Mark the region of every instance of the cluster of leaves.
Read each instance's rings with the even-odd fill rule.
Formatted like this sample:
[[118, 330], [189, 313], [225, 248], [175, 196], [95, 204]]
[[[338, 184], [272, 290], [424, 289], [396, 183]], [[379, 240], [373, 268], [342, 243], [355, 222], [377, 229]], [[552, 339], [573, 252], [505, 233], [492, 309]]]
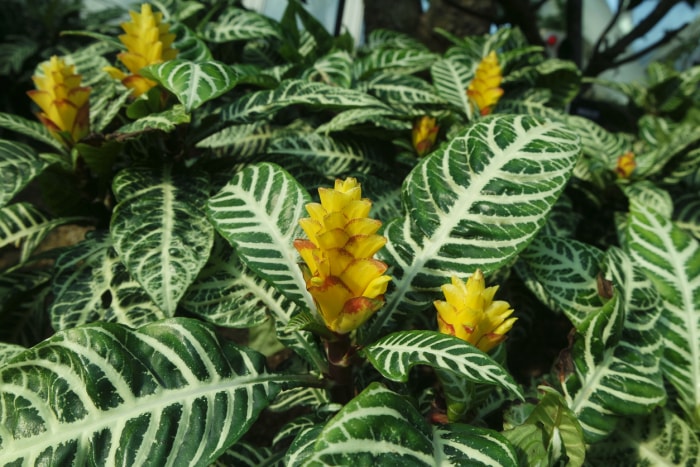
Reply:
[[[32, 143], [0, 139], [0, 247], [16, 248], [17, 260], [0, 272], [0, 458], [4, 464], [96, 464], [343, 465], [355, 463], [554, 465], [560, 462], [617, 465], [658, 460], [691, 465], [698, 460], [700, 421], [700, 217], [699, 67], [679, 73], [659, 65], [650, 69], [651, 86], [617, 86], [646, 112], [635, 135], [610, 132], [591, 121], [565, 113], [580, 86], [580, 73], [570, 62], [547, 59], [515, 30], [505, 28], [487, 37], [450, 38], [455, 45], [438, 55], [409, 37], [389, 31], [376, 31], [357, 49], [349, 36], [332, 37], [298, 2], [291, 2], [279, 23], [228, 1], [153, 1], [177, 36], [178, 59], [146, 67], [141, 73], [160, 84], [138, 101], [103, 71], [122, 45], [112, 37], [84, 31], [96, 41], [66, 56], [91, 88], [91, 135], [68, 151], [37, 122], [0, 112], [0, 127]], [[354, 337], [361, 349], [352, 385], [356, 396], [344, 406], [331, 400], [327, 358], [318, 338], [304, 326], [316, 307], [306, 290], [293, 240], [304, 236], [297, 223], [316, 188], [344, 176], [358, 177], [389, 242], [380, 253], [393, 277], [385, 305]], [[489, 356], [454, 337], [436, 333], [434, 301], [452, 274], [464, 279], [478, 268], [501, 286], [520, 319], [512, 339]], [[505, 94], [487, 118], [476, 113], [465, 92], [481, 58], [495, 50], [503, 68]], [[524, 359], [508, 358], [508, 347], [524, 346], [536, 335], [556, 335], [563, 343], [557, 369], [549, 371], [554, 359], [528, 375]], [[469, 417], [460, 423], [430, 424], [441, 398], [431, 368], [440, 372], [444, 391], [454, 394], [469, 384], [476, 388]], [[412, 122], [425, 114], [439, 119], [441, 146], [420, 160], [411, 147]], [[75, 246], [44, 251], [36, 248], [56, 226], [77, 224], [94, 228]], [[284, 421], [266, 445], [245, 434], [268, 421], [263, 410]], [[637, 168], [630, 178], [617, 178], [617, 159], [628, 150], [636, 154]], [[229, 328], [252, 329], [260, 338], [245, 346], [224, 338]], [[287, 348], [287, 360], [271, 371], [262, 355]], [[22, 198], [35, 185], [45, 193], [41, 206]]]

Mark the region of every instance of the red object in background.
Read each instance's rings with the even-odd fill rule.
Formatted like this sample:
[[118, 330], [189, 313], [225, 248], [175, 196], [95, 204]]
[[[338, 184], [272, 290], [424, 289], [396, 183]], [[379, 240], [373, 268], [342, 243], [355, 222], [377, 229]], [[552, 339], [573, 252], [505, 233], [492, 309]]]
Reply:
[[558, 41], [556, 35], [552, 34], [548, 36], [546, 40], [547, 45], [551, 47], [556, 45]]

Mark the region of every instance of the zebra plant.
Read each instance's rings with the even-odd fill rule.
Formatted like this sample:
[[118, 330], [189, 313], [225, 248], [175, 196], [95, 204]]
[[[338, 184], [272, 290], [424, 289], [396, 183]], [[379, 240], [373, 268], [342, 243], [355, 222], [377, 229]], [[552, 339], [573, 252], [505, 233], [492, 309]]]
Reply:
[[700, 352], [699, 153], [697, 67], [680, 73], [655, 65], [652, 87], [623, 87], [642, 114], [635, 134], [615, 132], [565, 111], [579, 89], [579, 71], [569, 62], [547, 59], [516, 30], [506, 28], [484, 37], [450, 38], [450, 49], [438, 54], [408, 36], [386, 30], [373, 31], [359, 48], [348, 35], [334, 37], [295, 0], [278, 22], [246, 9], [236, 2], [166, 0], [145, 4], [111, 35], [97, 34], [87, 18], [85, 30], [69, 32], [95, 41], [37, 69], [32, 100], [38, 105], [39, 121], [0, 111], [0, 336], [0, 460], [3, 465], [396, 465], [611, 465], [656, 463], [695, 465], [700, 447]]

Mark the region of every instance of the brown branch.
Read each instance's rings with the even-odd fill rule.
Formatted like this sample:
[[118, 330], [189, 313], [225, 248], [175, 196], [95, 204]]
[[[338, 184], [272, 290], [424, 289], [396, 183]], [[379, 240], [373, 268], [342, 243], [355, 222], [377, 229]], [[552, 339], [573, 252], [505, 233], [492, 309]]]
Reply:
[[584, 76], [596, 76], [608, 69], [613, 68], [617, 57], [625, 53], [626, 49], [637, 39], [643, 36], [651, 30], [680, 0], [660, 0], [652, 12], [636, 25], [632, 30], [609, 47], [602, 51], [595, 49], [584, 72]]
[[655, 49], [669, 42], [678, 35], [681, 31], [687, 27], [689, 23], [687, 23], [675, 29], [666, 31], [663, 37], [655, 42], [632, 54], [614, 62], [613, 68], [638, 59]]

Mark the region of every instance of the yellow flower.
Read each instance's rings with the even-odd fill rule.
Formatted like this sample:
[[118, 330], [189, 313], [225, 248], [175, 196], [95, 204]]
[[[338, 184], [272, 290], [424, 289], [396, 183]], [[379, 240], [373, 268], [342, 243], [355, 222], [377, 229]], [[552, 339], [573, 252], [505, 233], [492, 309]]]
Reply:
[[618, 158], [616, 167], [615, 171], [619, 178], [629, 178], [633, 171], [635, 170], [636, 166], [635, 156], [633, 152], [628, 151]]
[[503, 89], [499, 87], [502, 80], [502, 72], [495, 52], [491, 51], [479, 64], [474, 77], [467, 90], [467, 94], [477, 106], [482, 116], [490, 113], [491, 109], [498, 101], [503, 94]]
[[[53, 55], [50, 60], [41, 65], [43, 76], [36, 75], [32, 77], [37, 89], [28, 91], [28, 96], [43, 110], [38, 115], [39, 120], [50, 130], [54, 137], [65, 144], [71, 146], [89, 133], [89, 98], [90, 88], [81, 86], [81, 75], [75, 73], [75, 66], [66, 64], [63, 59]], [[60, 131], [68, 133], [68, 139], [65, 139], [65, 133], [61, 136]]]
[[412, 131], [412, 142], [415, 150], [419, 157], [426, 155], [431, 149], [435, 143], [439, 129], [439, 126], [436, 125], [436, 119], [428, 116], [424, 116], [415, 122]]
[[484, 352], [488, 352], [505, 339], [505, 335], [512, 327], [517, 318], [509, 317], [514, 311], [506, 301], [492, 301], [499, 286], [485, 288], [485, 280], [482, 271], [478, 268], [465, 284], [453, 275], [451, 284], [446, 284], [441, 287], [447, 301], [434, 301], [438, 313], [437, 318], [439, 330], [443, 333], [458, 337], [472, 344]]
[[173, 59], [177, 56], [178, 51], [171, 47], [175, 38], [174, 34], [169, 33], [169, 24], [161, 23], [162, 17], [161, 12], [153, 13], [150, 4], [142, 4], [140, 14], [130, 10], [131, 22], [120, 24], [125, 33], [119, 36], [120, 41], [127, 47], [127, 51], [117, 55], [118, 59], [124, 64], [131, 74], [127, 75], [121, 70], [115, 67], [106, 67], [105, 70], [113, 77], [119, 80], [126, 86], [133, 89], [132, 94], [136, 98], [158, 84], [137, 74], [144, 67]]
[[384, 294], [391, 278], [385, 274], [388, 265], [372, 257], [385, 245], [386, 239], [376, 233], [381, 226], [381, 222], [367, 217], [372, 203], [367, 199], [361, 198], [361, 187], [355, 178], [345, 180], [336, 180], [334, 188], [319, 188], [320, 203], [308, 203], [306, 209], [311, 218], [302, 218], [299, 223], [309, 239], [296, 239], [294, 245], [305, 263], [302, 267], [307, 288], [314, 299], [320, 314], [329, 330], [339, 334], [346, 334], [360, 326], [384, 304]]

